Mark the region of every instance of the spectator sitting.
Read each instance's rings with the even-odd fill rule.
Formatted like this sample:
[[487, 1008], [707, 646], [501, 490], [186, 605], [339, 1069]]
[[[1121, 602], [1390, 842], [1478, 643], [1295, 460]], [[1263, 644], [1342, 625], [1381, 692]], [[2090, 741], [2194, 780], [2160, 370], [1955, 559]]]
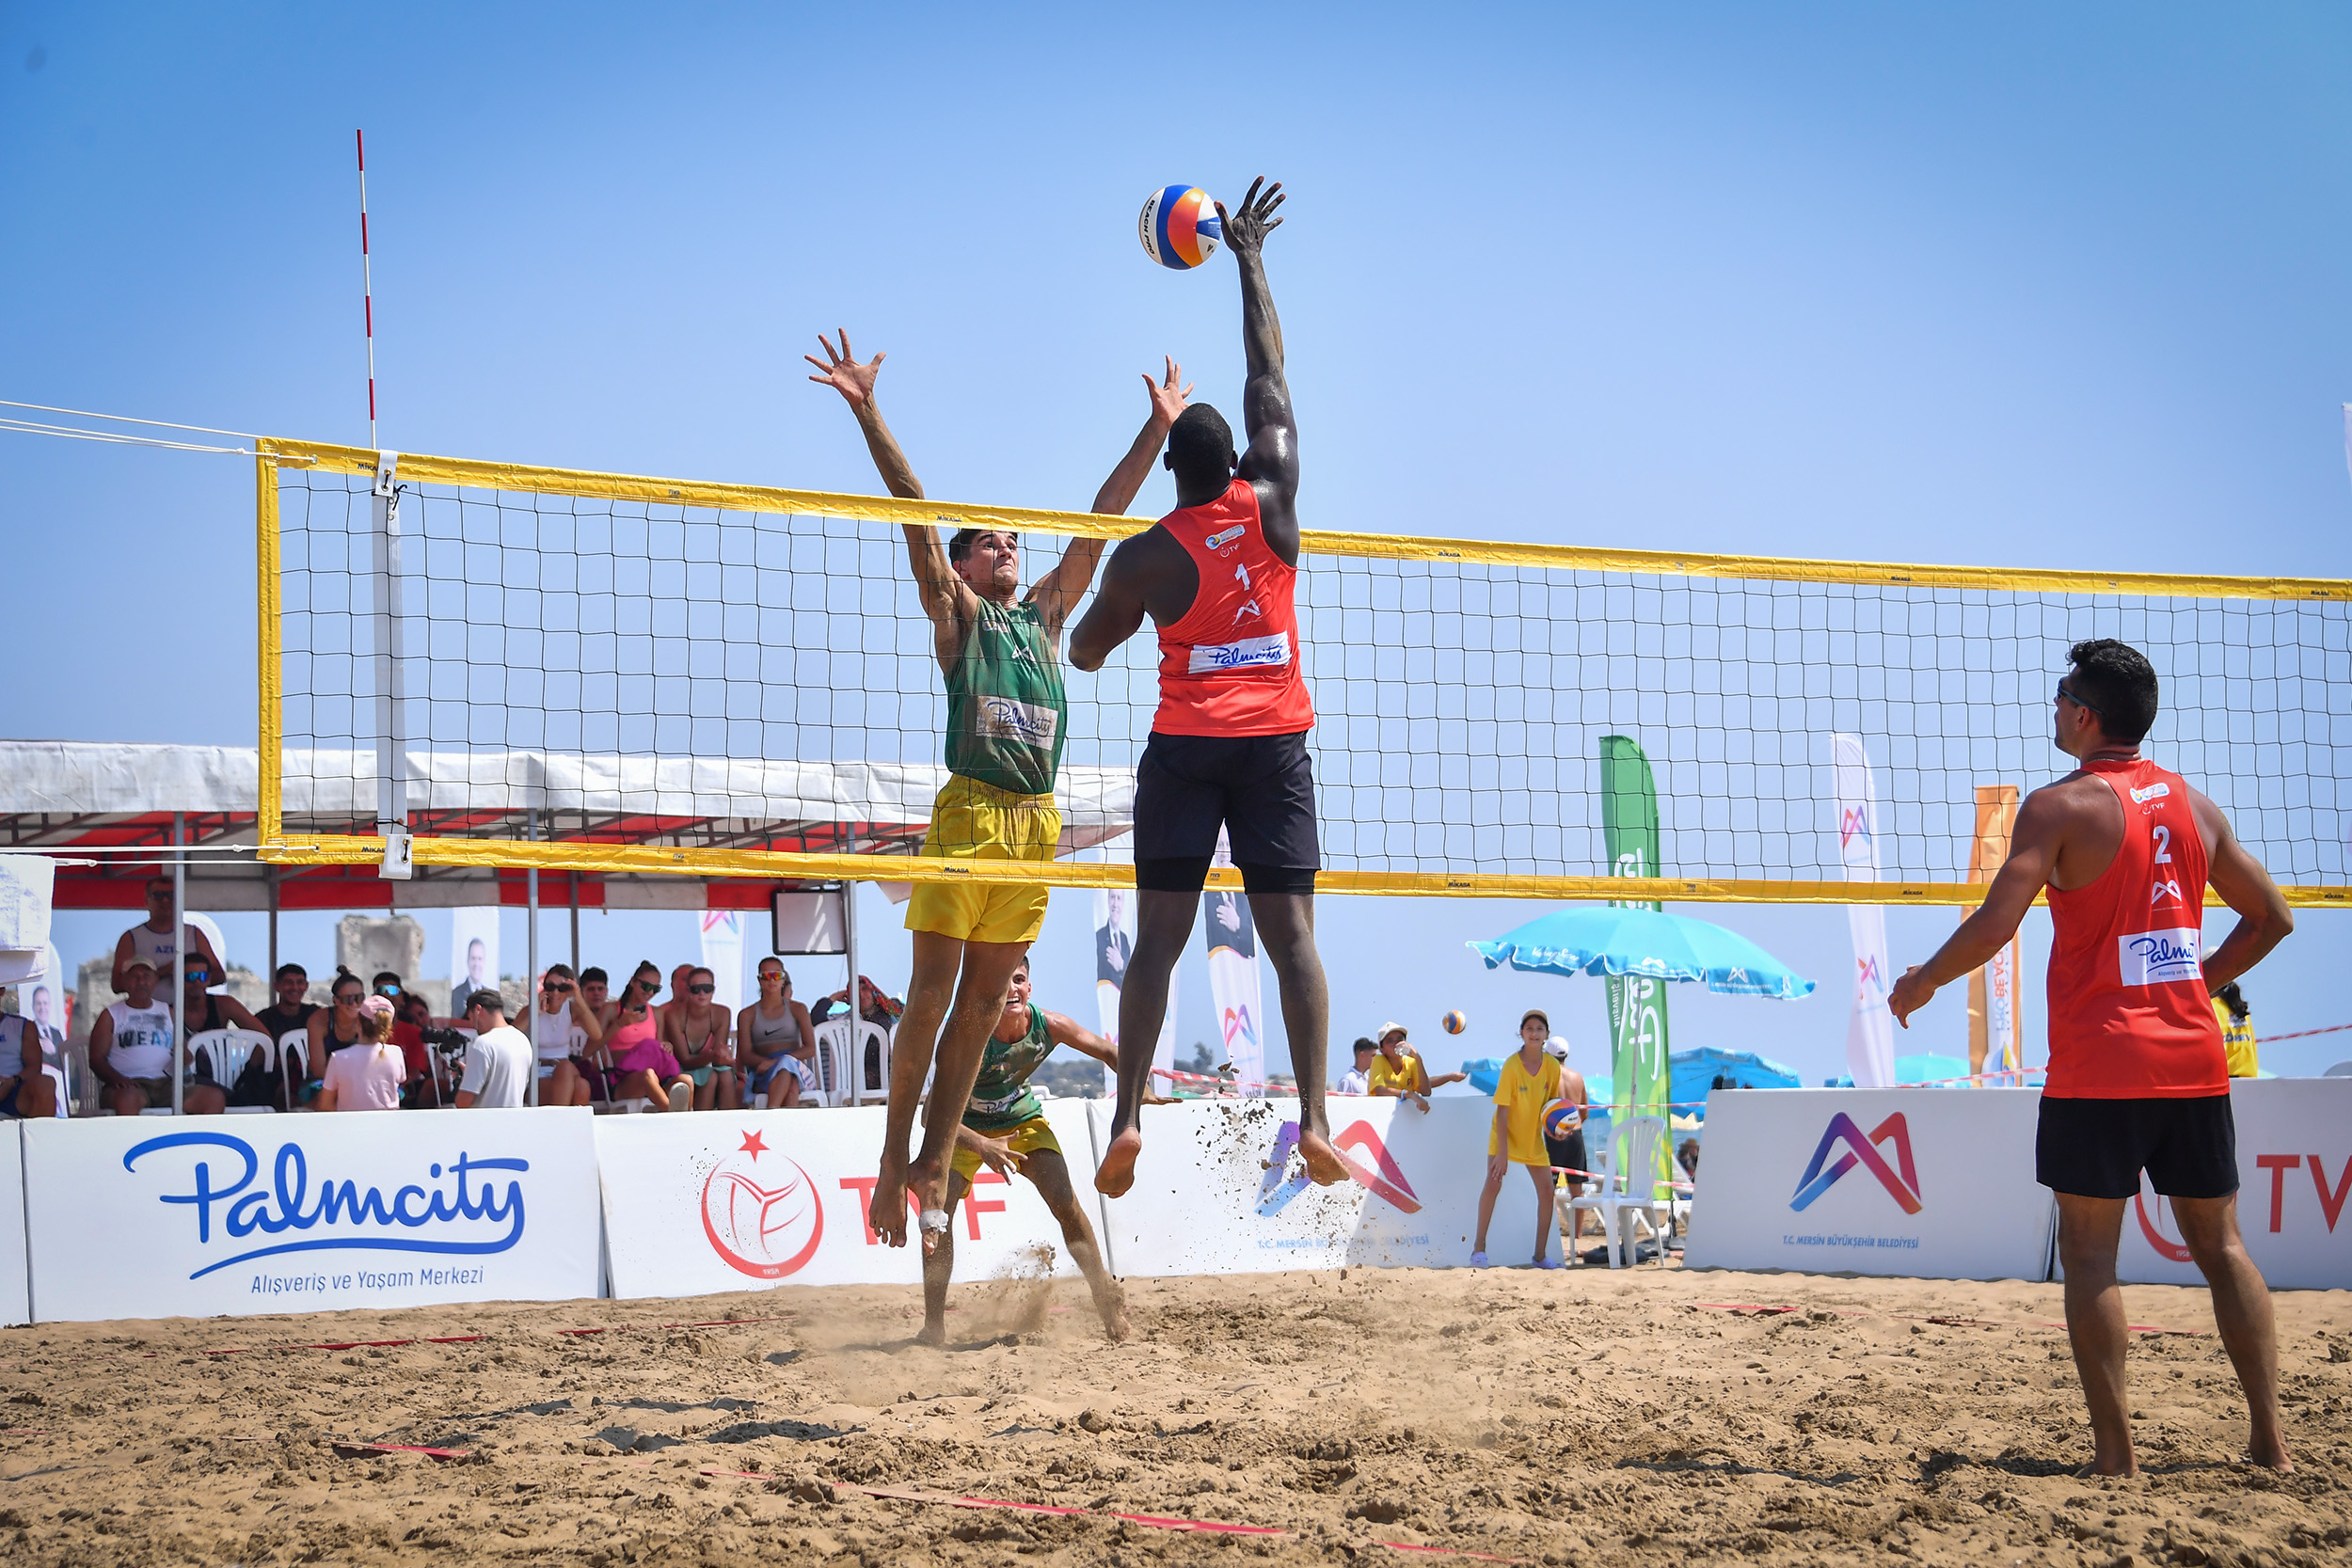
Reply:
[[689, 980], [694, 966], [684, 962], [674, 967], [669, 976], [670, 999], [657, 1006], [654, 1011], [664, 1031], [667, 1039], [668, 1015], [682, 1007], [687, 998]]
[[171, 1108], [172, 1013], [167, 1002], [155, 996], [155, 970], [139, 958], [123, 970], [128, 997], [110, 1006], [95, 1019], [87, 1051], [91, 1069], [104, 1086], [102, 1099], [118, 1117], [136, 1117], [149, 1108]]
[[[218, 1115], [230, 1104], [274, 1104], [277, 1097], [271, 1066], [275, 1054], [265, 1061], [259, 1052], [243, 1067], [235, 1083], [219, 1083], [220, 1066], [208, 1052], [197, 1051], [184, 1064], [187, 1080], [183, 1090], [183, 1111], [188, 1115]], [[206, 1032], [234, 1028], [264, 1034], [256, 1017], [231, 996], [212, 993], [208, 988], [226, 979], [225, 971], [190, 954], [184, 961], [186, 986], [182, 1012], [189, 1042]]]
[[456, 1107], [513, 1108], [522, 1106], [533, 1069], [533, 1052], [528, 1037], [506, 1022], [501, 992], [485, 988], [471, 993], [464, 1017], [476, 1035], [467, 1048], [463, 1073], [453, 1101]]
[[359, 1042], [335, 1053], [330, 1058], [314, 1104], [318, 1112], [398, 1110], [406, 1069], [404, 1054], [390, 1039], [396, 1020], [390, 1001], [379, 996], [368, 996], [358, 1006]]
[[790, 978], [780, 959], [771, 956], [761, 959], [757, 967], [758, 998], [738, 1016], [738, 1058], [750, 1071], [750, 1094], [768, 1093], [771, 1108], [797, 1108], [804, 1095], [819, 1089], [815, 1065], [814, 1023], [807, 1007], [793, 998]]
[[[313, 1013], [307, 1022], [310, 1039], [307, 1071], [318, 1074], [323, 1082], [325, 1070], [338, 1051], [363, 1043], [358, 1016], [367, 992], [358, 976], [340, 966], [330, 987], [330, 1004]], [[412, 1084], [421, 1081], [417, 1075], [422, 1065], [410, 1058], [404, 1082]]]
[[647, 978], [643, 972], [652, 966], [644, 965], [621, 999], [608, 1040], [612, 1066], [612, 1098], [616, 1100], [644, 1099], [656, 1108], [682, 1112], [691, 1108], [693, 1086], [660, 1037], [660, 1027], [650, 1005], [648, 987], [659, 987], [658, 969]]
[[0, 1117], [46, 1118], [56, 1116], [56, 1085], [43, 1071], [40, 1033], [33, 1021], [21, 1015], [0, 1015]]
[[680, 999], [672, 1004], [664, 1018], [663, 1030], [665, 1041], [694, 1085], [694, 1106], [699, 1110], [740, 1108], [742, 1085], [735, 1070], [731, 1007], [714, 1004], [715, 975], [708, 968], [693, 967], [690, 969]]
[[[307, 971], [298, 963], [281, 964], [273, 976], [274, 1003], [255, 1015], [262, 1029], [275, 1041], [282, 1040], [286, 1034], [299, 1030], [307, 1032], [310, 1019], [324, 1009], [306, 1001], [309, 985]], [[282, 1088], [276, 1101], [280, 1111], [310, 1102], [318, 1092], [325, 1066], [313, 1046], [302, 1052], [303, 1081], [293, 1087], [293, 1105], [288, 1104]]]
[[1380, 1049], [1373, 1038], [1359, 1037], [1354, 1043], [1354, 1069], [1343, 1076], [1334, 1092], [1341, 1094], [1361, 1096], [1369, 1094], [1369, 1070]]
[[1433, 1077], [1407, 1041], [1406, 1026], [1393, 1022], [1383, 1024], [1377, 1037], [1380, 1056], [1372, 1063], [1368, 1076], [1368, 1092], [1375, 1096], [1390, 1096], [1413, 1100], [1425, 1113], [1428, 1094], [1438, 1086], [1466, 1080], [1467, 1074], [1459, 1070]]
[[1677, 1159], [1688, 1180], [1694, 1183], [1698, 1169], [1700, 1150], [1699, 1141], [1695, 1138], [1685, 1138], [1677, 1148]]
[[595, 1010], [580, 997], [571, 968], [560, 963], [548, 966], [541, 980], [539, 1007], [533, 1017], [532, 1030], [536, 1056], [541, 1106], [587, 1106], [592, 1102], [592, 1079], [587, 1055], [590, 1047], [601, 1039], [602, 1032]]
[[[168, 876], [151, 879], [146, 887], [148, 921], [124, 931], [118, 942], [112, 968], [112, 989], [119, 993], [128, 992], [128, 967], [135, 961], [144, 961], [151, 967], [151, 984], [168, 994], [178, 948], [170, 932], [174, 899], [173, 881]], [[199, 956], [213, 965], [213, 973], [226, 974], [203, 931], [191, 922], [183, 926], [183, 936], [191, 961]]]
[[[890, 1032], [905, 1011], [904, 1003], [886, 994], [869, 979], [862, 975], [858, 979], [861, 1018]], [[869, 1040], [866, 1044], [862, 1068], [858, 1074], [867, 1095], [887, 1095], [888, 1085], [882, 1068], [882, 1044]], [[813, 1021], [820, 1024], [847, 1012], [849, 991], [847, 987], [823, 1000], [812, 1012]]]
[[1534, 1262], [1538, 1269], [1561, 1268], [1549, 1255], [1555, 1190], [1542, 1122], [1544, 1108], [1562, 1095], [1562, 1067], [1545, 1049], [1550, 1027], [1541, 1011], [1531, 1010], [1522, 1019], [1520, 1049], [1503, 1062], [1496, 1089], [1486, 1180], [1479, 1202], [1471, 1267], [1487, 1267], [1486, 1237], [1492, 1213], [1511, 1164], [1526, 1167], [1535, 1188], [1537, 1209]]

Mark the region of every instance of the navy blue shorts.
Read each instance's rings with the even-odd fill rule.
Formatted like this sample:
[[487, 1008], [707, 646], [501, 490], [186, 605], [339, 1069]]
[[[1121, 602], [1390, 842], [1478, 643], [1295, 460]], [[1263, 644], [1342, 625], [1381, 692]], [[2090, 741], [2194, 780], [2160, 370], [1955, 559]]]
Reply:
[[1320, 857], [1311, 762], [1304, 731], [1284, 735], [1232, 736], [1172, 735], [1153, 731], [1138, 762], [1135, 802], [1136, 886], [1144, 890], [1198, 894], [1202, 888], [1223, 828], [1247, 892], [1311, 895]]
[[2124, 1199], [2138, 1195], [2143, 1169], [2156, 1193], [2169, 1197], [2219, 1198], [2236, 1193], [2240, 1186], [2231, 1098], [2226, 1094], [2196, 1098], [2094, 1099], [2041, 1099], [2036, 1145], [2037, 1181], [2058, 1193], [2104, 1199]]

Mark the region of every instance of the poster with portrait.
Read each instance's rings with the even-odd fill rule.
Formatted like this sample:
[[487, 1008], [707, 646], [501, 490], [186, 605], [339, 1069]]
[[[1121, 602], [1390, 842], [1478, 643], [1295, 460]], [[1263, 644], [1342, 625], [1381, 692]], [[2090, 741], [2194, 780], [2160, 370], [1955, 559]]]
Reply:
[[499, 945], [501, 909], [494, 907], [453, 908], [449, 968], [452, 1014], [462, 1013], [466, 999], [477, 989], [499, 989]]

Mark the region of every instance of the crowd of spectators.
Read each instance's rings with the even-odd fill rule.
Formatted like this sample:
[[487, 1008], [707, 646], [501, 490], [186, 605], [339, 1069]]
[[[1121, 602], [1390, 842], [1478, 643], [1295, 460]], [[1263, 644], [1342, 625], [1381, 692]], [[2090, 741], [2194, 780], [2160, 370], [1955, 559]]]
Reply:
[[[300, 962], [282, 963], [270, 977], [271, 1002], [255, 1012], [221, 989], [229, 975], [202, 929], [191, 922], [173, 935], [169, 879], [149, 884], [147, 920], [118, 940], [111, 972], [117, 999], [94, 1017], [87, 1053], [98, 1108], [119, 1117], [172, 1108], [198, 1115], [261, 1107], [281, 1112], [627, 1104], [666, 1113], [763, 1105], [788, 1109], [818, 1101], [817, 1024], [850, 1008], [848, 988], [809, 1006], [795, 996], [789, 972], [772, 956], [757, 964], [757, 999], [739, 1010], [718, 1001], [711, 969], [682, 963], [666, 977], [650, 959], [638, 965], [616, 995], [603, 968], [549, 964], [517, 1020], [495, 985], [473, 984], [442, 1017], [395, 972], [363, 977], [339, 965], [323, 1004], [310, 1001], [312, 978]], [[57, 1115], [62, 1044], [37, 1019], [0, 1014], [0, 1117]], [[859, 1014], [888, 1028], [903, 1006], [861, 976]], [[186, 1045], [174, 1085], [174, 1018], [184, 1019]], [[185, 966], [180, 1008], [169, 1005], [174, 975]]]

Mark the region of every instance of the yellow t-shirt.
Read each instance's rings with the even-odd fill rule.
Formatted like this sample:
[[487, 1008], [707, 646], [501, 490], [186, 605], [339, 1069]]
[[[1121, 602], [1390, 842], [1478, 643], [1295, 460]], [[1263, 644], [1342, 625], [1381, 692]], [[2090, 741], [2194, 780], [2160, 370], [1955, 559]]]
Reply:
[[[1562, 1096], [1562, 1064], [1549, 1054], [1543, 1055], [1539, 1069], [1530, 1074], [1516, 1053], [1504, 1062], [1493, 1099], [1496, 1105], [1505, 1109], [1509, 1161], [1515, 1164], [1549, 1166], [1549, 1152], [1542, 1134], [1542, 1111], [1547, 1104]], [[1490, 1129], [1489, 1156], [1497, 1152], [1495, 1135]]]
[[1380, 1094], [1384, 1089], [1392, 1094], [1415, 1093], [1426, 1095], [1428, 1091], [1426, 1073], [1418, 1055], [1408, 1050], [1405, 1053], [1402, 1067], [1392, 1067], [1385, 1053], [1375, 1054], [1369, 1075], [1368, 1087], [1372, 1094]]
[[2257, 1041], [2249, 1022], [2234, 1019], [2225, 1003], [2220, 997], [2212, 997], [2211, 1003], [2223, 1033], [2228, 1076], [2249, 1078], [2258, 1076]]

